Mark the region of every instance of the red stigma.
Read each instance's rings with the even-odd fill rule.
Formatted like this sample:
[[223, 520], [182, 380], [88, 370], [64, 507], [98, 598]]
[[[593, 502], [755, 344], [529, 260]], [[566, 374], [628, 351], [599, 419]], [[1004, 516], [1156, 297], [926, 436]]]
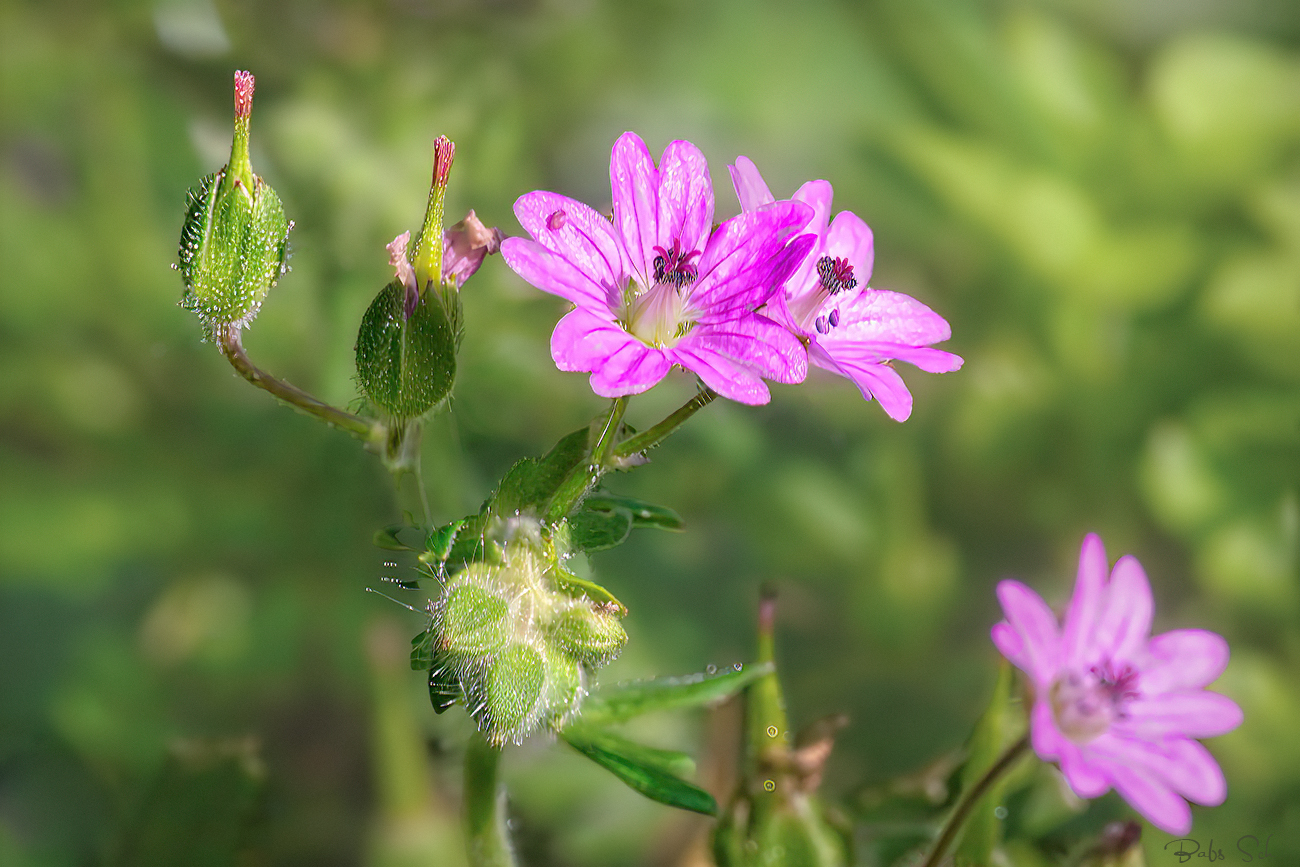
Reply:
[[437, 187], [445, 187], [448, 182], [449, 174], [455, 153], [455, 144], [447, 136], [443, 135], [434, 140], [434, 173], [433, 184]]
[[236, 71], [234, 75], [235, 99], [235, 118], [247, 118], [251, 113], [251, 106], [255, 85], [255, 80], [253, 74], [247, 71]]

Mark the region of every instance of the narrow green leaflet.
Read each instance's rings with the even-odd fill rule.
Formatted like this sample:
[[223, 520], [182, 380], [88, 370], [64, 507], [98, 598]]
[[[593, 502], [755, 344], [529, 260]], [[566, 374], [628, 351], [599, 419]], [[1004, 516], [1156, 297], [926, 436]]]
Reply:
[[593, 724], [601, 724], [629, 719], [649, 712], [706, 705], [718, 702], [730, 697], [756, 680], [774, 671], [772, 663], [750, 664], [715, 675], [700, 674], [673, 678], [659, 678], [597, 689], [587, 699], [583, 707], [583, 721]]
[[591, 581], [583, 579], [561, 567], [557, 567], [551, 572], [560, 590], [572, 596], [579, 597], [585, 597], [597, 604], [611, 606], [619, 616], [627, 616], [627, 608], [605, 588]]
[[678, 514], [670, 509], [652, 504], [635, 498], [612, 494], [603, 491], [587, 497], [583, 504], [585, 510], [600, 512], [614, 512], [625, 511], [630, 515], [633, 527], [648, 527], [676, 531], [684, 530], [684, 523]]
[[380, 549], [399, 551], [409, 551], [418, 550], [403, 542], [398, 536], [398, 532], [411, 528], [401, 525], [394, 525], [375, 531], [372, 540], [374, 545]]
[[717, 802], [708, 792], [682, 779], [679, 774], [693, 772], [694, 762], [685, 754], [648, 747], [587, 724], [569, 725], [559, 735], [575, 749], [612, 773], [634, 790], [651, 799], [670, 806], [707, 815], [717, 815]]

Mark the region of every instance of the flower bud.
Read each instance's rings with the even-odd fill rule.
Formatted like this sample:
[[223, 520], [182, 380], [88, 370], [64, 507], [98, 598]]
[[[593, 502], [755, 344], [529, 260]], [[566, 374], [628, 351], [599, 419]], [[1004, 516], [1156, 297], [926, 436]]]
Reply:
[[412, 247], [409, 231], [387, 246], [397, 277], [381, 290], [364, 315], [356, 343], [357, 378], [364, 394], [379, 410], [396, 419], [416, 419], [431, 411], [447, 396], [454, 382], [457, 352], [462, 334], [462, 306], [458, 288], [476, 271], [487, 254], [499, 251], [502, 236], [500, 230], [486, 228], [471, 210], [467, 218], [444, 232], [443, 225], [446, 189], [456, 146], [444, 136], [434, 141], [434, 171], [424, 223]]
[[249, 129], [254, 80], [251, 72], [235, 72], [235, 121], [230, 160], [223, 169], [202, 179], [188, 194], [187, 211], [180, 239], [178, 268], [185, 284], [180, 306], [197, 313], [209, 334], [229, 325], [248, 326], [270, 289], [287, 270], [289, 224], [277, 193], [252, 171], [249, 153]]
[[536, 519], [516, 518], [494, 527], [484, 542], [491, 562], [473, 562], [450, 578], [431, 607], [431, 693], [436, 707], [443, 708], [458, 698], [463, 701], [486, 739], [494, 746], [520, 741], [543, 725], [560, 727], [578, 712], [585, 690], [588, 672], [612, 660], [627, 640], [614, 607], [575, 595], [555, 552]]

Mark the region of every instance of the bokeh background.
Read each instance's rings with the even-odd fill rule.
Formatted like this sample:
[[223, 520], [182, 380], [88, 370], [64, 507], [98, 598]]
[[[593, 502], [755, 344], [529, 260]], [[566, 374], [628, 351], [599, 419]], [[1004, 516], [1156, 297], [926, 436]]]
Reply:
[[[1210, 744], [1230, 780], [1226, 805], [1196, 812], [1194, 835], [1238, 861], [1237, 838], [1273, 834], [1274, 864], [1300, 861], [1300, 13], [1290, 0], [819, 0], [249, 2], [245, 0], [4, 1], [0, 27], [0, 864], [455, 865], [460, 708], [436, 718], [404, 653], [423, 619], [363, 590], [401, 572], [369, 540], [403, 508], [374, 456], [237, 379], [184, 310], [173, 263], [186, 187], [227, 158], [233, 69], [257, 74], [252, 154], [294, 219], [292, 272], [274, 290], [246, 341], [255, 362], [341, 406], [355, 400], [351, 351], [361, 311], [389, 276], [383, 244], [421, 221], [435, 134], [458, 142], [449, 206], [518, 234], [512, 200], [539, 187], [608, 207], [608, 147], [624, 129], [638, 130], [656, 153], [673, 137], [694, 140], [709, 156], [721, 216], [738, 211], [724, 168], [739, 153], [755, 159], [778, 197], [819, 176], [876, 231], [875, 286], [909, 292], [947, 316], [966, 367], [943, 377], [903, 371], [917, 399], [913, 418], [896, 425], [845, 381], [814, 375], [757, 409], [716, 402], [654, 454], [653, 464], [608, 485], [679, 510], [689, 532], [640, 535], [590, 566], [629, 607], [630, 646], [604, 679], [696, 671], [750, 659], [758, 585], [781, 588], [779, 658], [794, 723], [847, 712], [824, 789], [851, 814], [867, 790], [961, 746], [994, 684], [994, 582], [1015, 574], [1058, 604], [1066, 600], [1082, 535], [1099, 530], [1112, 556], [1138, 554], [1157, 595], [1157, 630], [1200, 625], [1230, 638], [1233, 661], [1217, 686], [1245, 708], [1245, 725]], [[554, 370], [547, 341], [563, 303], [528, 287], [495, 258], [464, 289], [468, 328], [452, 410], [430, 425], [423, 460], [437, 518], [470, 513], [516, 458], [539, 452], [602, 409], [583, 377]], [[540, 737], [505, 757], [516, 835], [528, 865], [689, 864], [700, 823], [644, 801], [570, 751]], [[726, 749], [703, 716], [646, 720], [643, 737], [695, 749], [706, 772]], [[684, 374], [632, 402], [632, 424], [653, 422], [693, 392]], [[1069, 821], [1082, 834], [1126, 810], [1112, 795]], [[1161, 833], [1146, 829], [1147, 863], [1174, 864]]]

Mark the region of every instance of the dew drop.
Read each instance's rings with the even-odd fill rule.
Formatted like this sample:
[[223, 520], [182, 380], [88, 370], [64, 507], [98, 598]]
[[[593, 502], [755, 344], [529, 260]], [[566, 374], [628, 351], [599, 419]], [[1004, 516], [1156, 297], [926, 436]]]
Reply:
[[733, 664], [733, 669], [738, 672], [742, 671], [744, 665], [738, 662]]
[[773, 792], [776, 788], [774, 780], [769, 779], [764, 781], [763, 786], [764, 790], [768, 792]]
[[1008, 810], [1003, 806], [997, 806], [994, 811], [994, 814], [997, 819], [1002, 820], [1006, 818], [1008, 814]]
[[708, 664], [705, 669], [706, 674], [711, 675], [715, 674], [717, 671], [717, 666], [712, 664]]
[[767, 736], [774, 738], [778, 736], [779, 732], [778, 728], [774, 725], [770, 725], [766, 730]]

